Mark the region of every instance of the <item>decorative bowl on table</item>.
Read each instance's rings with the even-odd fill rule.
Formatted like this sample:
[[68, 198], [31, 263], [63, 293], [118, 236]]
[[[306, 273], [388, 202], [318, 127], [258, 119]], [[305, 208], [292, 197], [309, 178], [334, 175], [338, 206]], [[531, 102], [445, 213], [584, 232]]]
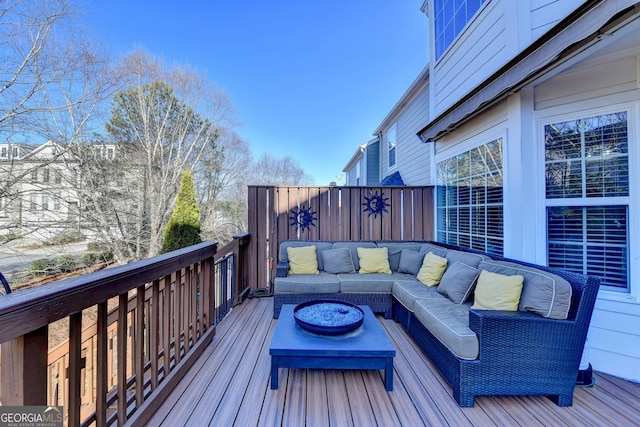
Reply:
[[309, 332], [322, 335], [340, 335], [348, 333], [355, 330], [361, 326], [364, 320], [364, 311], [356, 305], [345, 302], [329, 300], [316, 300], [302, 303], [297, 305], [294, 309], [294, 317], [297, 324], [303, 329]]

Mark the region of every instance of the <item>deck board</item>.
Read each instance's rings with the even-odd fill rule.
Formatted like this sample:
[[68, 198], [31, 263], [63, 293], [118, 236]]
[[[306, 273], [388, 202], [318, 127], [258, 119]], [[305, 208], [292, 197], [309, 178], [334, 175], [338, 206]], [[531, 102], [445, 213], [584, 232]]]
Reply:
[[213, 341], [150, 420], [148, 425], [179, 426], [184, 425], [267, 426], [428, 426], [432, 425], [455, 426], [499, 426], [503, 425], [544, 426], [606, 425], [611, 426], [637, 425], [640, 415], [640, 385], [596, 372], [596, 387], [575, 389], [573, 407], [559, 407], [544, 396], [520, 397], [478, 397], [473, 408], [460, 408], [452, 397], [451, 387], [429, 359], [399, 325], [391, 320], [377, 318], [397, 351], [394, 361], [394, 392], [385, 391], [382, 371], [350, 371], [287, 369], [279, 369], [279, 389], [270, 390], [270, 366], [269, 345], [276, 321], [272, 319], [272, 298], [252, 299], [236, 307], [217, 327]]

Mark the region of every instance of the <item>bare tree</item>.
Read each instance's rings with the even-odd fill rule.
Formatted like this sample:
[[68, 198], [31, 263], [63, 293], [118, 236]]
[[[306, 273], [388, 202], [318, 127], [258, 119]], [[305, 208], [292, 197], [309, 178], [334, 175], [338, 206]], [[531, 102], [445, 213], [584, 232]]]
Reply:
[[135, 258], [157, 255], [162, 244], [162, 233], [171, 213], [182, 174], [186, 167], [199, 164], [206, 154], [214, 163], [217, 156], [217, 141], [221, 132], [232, 125], [233, 114], [230, 102], [224, 93], [206, 80], [203, 75], [187, 67], [166, 68], [163, 63], [142, 51], [138, 51], [126, 58], [123, 65], [129, 77], [129, 87], [114, 96], [111, 119], [105, 128], [119, 147], [119, 154], [126, 163], [125, 170], [135, 175], [133, 184], [137, 187], [140, 198], [134, 200], [138, 210], [135, 233], [131, 234], [139, 239], [135, 243]]
[[[0, 159], [0, 202], [7, 212], [18, 212], [6, 226], [14, 231], [20, 227], [21, 210], [35, 191], [48, 197], [45, 193], [55, 191], [48, 185], [26, 186], [22, 184], [27, 181], [31, 184], [33, 174], [39, 174], [51, 165], [67, 162], [66, 149], [91, 132], [103, 101], [113, 93], [115, 78], [111, 73], [108, 56], [85, 36], [76, 19], [78, 12], [68, 0], [39, 1], [35, 0], [3, 1], [0, 10], [0, 144], [4, 144], [3, 155]], [[50, 156], [26, 159], [33, 147], [47, 141], [54, 141], [57, 145]]]
[[258, 160], [254, 162], [251, 173], [251, 184], [288, 186], [297, 185], [313, 185], [313, 179], [310, 175], [306, 174], [297, 161], [289, 156], [278, 159], [265, 152]]
[[218, 150], [205, 152], [200, 162], [194, 166], [194, 178], [201, 215], [201, 223], [203, 238], [209, 240], [215, 240], [222, 243], [230, 241], [233, 235], [246, 229], [246, 189], [245, 180], [251, 165], [252, 159], [248, 144], [232, 130], [224, 130], [217, 142]]

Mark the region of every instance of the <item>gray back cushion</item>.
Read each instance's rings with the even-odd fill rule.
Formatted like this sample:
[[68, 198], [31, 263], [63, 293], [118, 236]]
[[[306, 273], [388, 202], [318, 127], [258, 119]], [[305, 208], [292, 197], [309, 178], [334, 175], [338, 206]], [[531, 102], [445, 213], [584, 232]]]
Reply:
[[426, 254], [423, 252], [416, 252], [412, 250], [403, 249], [400, 254], [399, 265], [397, 271], [400, 273], [404, 273], [411, 274], [416, 276], [419, 272]]
[[445, 257], [445, 256], [447, 252], [449, 250], [443, 247], [428, 243], [425, 243], [421, 245], [420, 252], [422, 252], [425, 254], [431, 252], [441, 257]]
[[547, 318], [556, 319], [567, 319], [571, 302], [572, 290], [570, 283], [561, 277], [545, 271], [511, 262], [499, 261], [484, 261], [479, 264], [479, 269], [505, 275], [522, 275], [524, 279], [522, 292], [519, 304], [519, 310], [533, 312]]
[[347, 248], [350, 250], [355, 270], [358, 271], [360, 270], [359, 258], [357, 252], [357, 247], [368, 248], [377, 248], [376, 244], [373, 242], [337, 242], [333, 244], [333, 249], [343, 248]]
[[378, 247], [388, 247], [389, 264], [392, 271], [398, 271], [401, 254], [401, 250], [407, 250], [419, 252], [421, 247], [420, 243], [405, 242], [397, 243], [390, 243], [382, 242], [377, 244]]
[[447, 267], [438, 287], [438, 292], [446, 296], [452, 301], [457, 304], [461, 304], [466, 302], [474, 287], [477, 279], [480, 273], [478, 269], [457, 261]]
[[322, 256], [324, 267], [324, 271], [335, 274], [346, 273], [356, 273], [350, 250], [344, 247], [335, 249], [325, 250], [322, 252]]
[[491, 258], [487, 256], [479, 254], [462, 251], [454, 250], [448, 250], [445, 255], [445, 257], [448, 261], [448, 265], [452, 265], [456, 262], [460, 262], [467, 265], [476, 268], [478, 268], [479, 263], [486, 260], [491, 260]]
[[322, 256], [322, 252], [325, 250], [332, 249], [333, 245], [329, 242], [311, 241], [285, 241], [280, 244], [278, 262], [289, 262], [287, 251], [287, 247], [297, 247], [312, 246], [316, 246], [316, 253], [318, 260], [318, 269], [323, 272], [324, 268]]

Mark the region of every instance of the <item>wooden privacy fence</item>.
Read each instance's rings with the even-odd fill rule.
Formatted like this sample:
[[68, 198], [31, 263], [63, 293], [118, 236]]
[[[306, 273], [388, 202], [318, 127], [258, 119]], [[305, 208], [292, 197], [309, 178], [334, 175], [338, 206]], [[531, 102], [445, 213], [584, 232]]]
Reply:
[[249, 271], [249, 282], [258, 286], [269, 286], [275, 276], [278, 244], [284, 240], [354, 240], [432, 240], [434, 227], [433, 187], [292, 187], [248, 186], [248, 231], [252, 238], [248, 248], [249, 265], [253, 268]]

